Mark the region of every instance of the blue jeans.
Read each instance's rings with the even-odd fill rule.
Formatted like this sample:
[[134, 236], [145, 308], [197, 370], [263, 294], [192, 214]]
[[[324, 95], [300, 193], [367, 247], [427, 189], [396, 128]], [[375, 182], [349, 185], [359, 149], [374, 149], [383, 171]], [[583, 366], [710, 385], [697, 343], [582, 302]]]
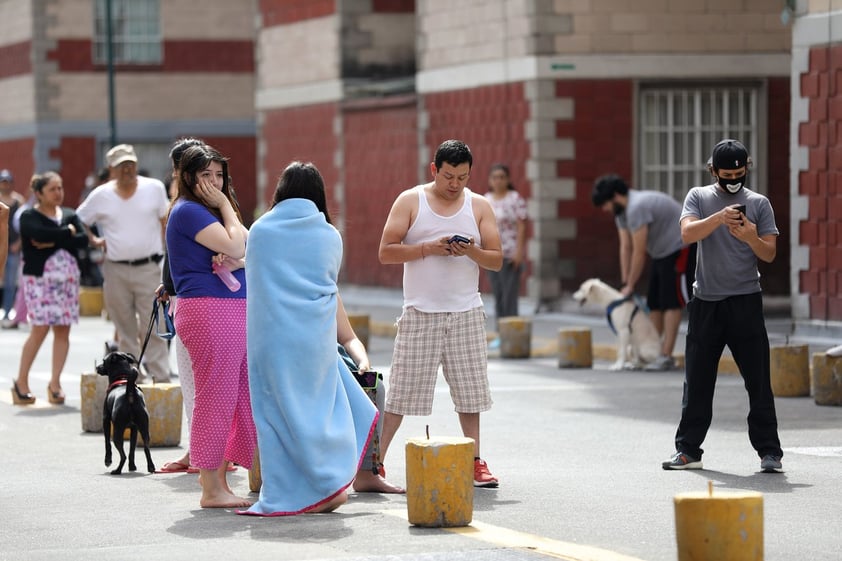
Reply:
[[8, 253], [8, 255], [3, 277], [3, 295], [2, 308], [4, 312], [3, 317], [7, 317], [9, 312], [14, 308], [15, 297], [19, 272], [20, 261], [21, 253]]

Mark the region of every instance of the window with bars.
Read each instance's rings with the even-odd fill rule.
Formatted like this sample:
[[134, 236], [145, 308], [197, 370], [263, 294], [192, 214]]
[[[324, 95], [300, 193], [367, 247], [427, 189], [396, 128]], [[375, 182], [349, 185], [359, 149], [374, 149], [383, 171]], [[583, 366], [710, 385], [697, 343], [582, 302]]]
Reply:
[[712, 85], [696, 87], [641, 87], [639, 94], [639, 148], [638, 152], [639, 188], [660, 190], [682, 201], [691, 187], [712, 183], [706, 164], [713, 146], [722, 138], [734, 138], [742, 141], [752, 153], [758, 150], [760, 85]]
[[107, 32], [106, 1], [111, 1], [113, 61], [119, 64], [159, 64], [162, 59], [159, 0], [95, 0], [94, 5], [94, 31], [93, 54], [94, 62], [98, 64], [107, 64]]

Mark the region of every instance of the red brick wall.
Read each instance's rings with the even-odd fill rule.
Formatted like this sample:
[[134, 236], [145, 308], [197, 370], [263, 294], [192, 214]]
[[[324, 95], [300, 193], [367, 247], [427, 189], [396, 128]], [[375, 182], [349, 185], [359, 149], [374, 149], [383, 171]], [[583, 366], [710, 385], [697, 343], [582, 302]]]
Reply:
[[558, 138], [569, 138], [575, 142], [575, 159], [558, 161], [558, 177], [575, 179], [576, 200], [560, 202], [558, 217], [576, 219], [577, 239], [560, 242], [560, 254], [562, 259], [575, 259], [575, 278], [563, 279], [565, 291], [575, 290], [582, 281], [594, 276], [618, 287], [620, 283], [617, 235], [613, 219], [592, 204], [591, 193], [594, 180], [602, 174], [616, 173], [631, 181], [633, 166], [633, 84], [631, 80], [567, 80], [556, 82], [556, 97], [573, 99], [575, 113], [571, 120], [558, 121], [556, 129]]
[[376, 13], [413, 13], [415, 10], [415, 0], [372, 0], [372, 11]]
[[34, 139], [30, 138], [22, 138], [24, 139], [4, 140], [0, 140], [0, 169], [6, 169], [10, 170], [14, 177], [14, 189], [27, 197], [29, 196], [29, 183], [32, 176], [35, 172], [34, 165]]
[[776, 223], [780, 234], [777, 241], [777, 256], [772, 264], [759, 263], [762, 289], [768, 294], [783, 295], [790, 295], [790, 245], [791, 241], [790, 228], [790, 164], [789, 160], [790, 122], [790, 80], [786, 78], [771, 78], [768, 83], [768, 111], [767, 115], [768, 131], [768, 162], [757, 162], [765, 167], [767, 182], [767, 194], [774, 210]]
[[811, 320], [842, 320], [842, 198], [842, 106], [842, 45], [818, 46], [811, 49], [809, 60], [809, 71], [800, 76], [800, 95], [809, 100], [809, 121], [799, 125], [799, 145], [808, 148], [809, 168], [799, 174], [799, 194], [808, 198], [808, 217], [799, 224], [800, 244], [809, 248], [809, 269], [800, 271], [801, 293], [809, 295]]
[[49, 157], [61, 163], [55, 171], [59, 172], [62, 177], [65, 194], [64, 206], [74, 207], [78, 206], [87, 175], [91, 172], [96, 170], [96, 140], [92, 137], [63, 137], [58, 148], [51, 149]]
[[23, 41], [23, 42], [7, 45], [0, 47], [0, 78], [28, 74], [32, 71], [30, 54], [31, 50], [31, 41]]
[[336, 0], [260, 0], [259, 7], [263, 20], [263, 29], [284, 24], [327, 16], [336, 12]]
[[378, 258], [378, 249], [383, 227], [392, 204], [399, 193], [417, 183], [418, 153], [416, 96], [406, 96], [388, 103], [346, 108], [343, 112], [345, 205], [346, 210], [344, 235], [345, 255], [343, 282], [367, 285], [401, 287], [403, 267], [399, 265], [380, 265]]
[[[509, 166], [511, 180], [522, 196], [529, 199], [531, 188], [526, 176], [526, 163], [530, 154], [529, 142], [525, 137], [525, 124], [529, 116], [529, 106], [522, 82], [431, 94], [425, 96], [424, 105], [429, 117], [429, 127], [425, 135], [425, 142], [432, 160], [436, 149], [443, 141], [454, 138], [466, 142], [471, 149], [474, 158], [469, 186], [475, 193], [485, 193], [488, 189], [487, 176], [491, 165], [499, 161]], [[481, 274], [480, 288], [481, 292], [491, 292], [486, 274]], [[521, 293], [525, 290], [526, 282], [521, 282]]]
[[334, 121], [337, 111], [335, 102], [284, 109], [278, 109], [265, 112], [263, 126], [260, 134], [265, 144], [265, 154], [258, 164], [266, 175], [265, 203], [269, 203], [273, 196], [277, 182], [284, 168], [293, 160], [310, 161], [318, 168], [325, 182], [329, 212], [338, 219], [339, 209], [334, 197], [334, 189], [339, 177], [339, 171], [335, 165], [335, 155], [338, 145], [334, 132]]
[[203, 140], [216, 148], [229, 159], [229, 172], [233, 179], [233, 183], [244, 221], [250, 225], [255, 219], [254, 213], [257, 203], [257, 170], [256, 139], [252, 137], [225, 137], [203, 136]]
[[[163, 43], [163, 59], [161, 64], [124, 65], [120, 64], [115, 65], [116, 71], [182, 73], [191, 72], [254, 73], [254, 45], [252, 41], [244, 40], [223, 40], [219, 41], [203, 40], [178, 41], [166, 39]], [[90, 72], [96, 70], [105, 70], [105, 64], [94, 64], [92, 57], [92, 42], [88, 39], [61, 39], [56, 42], [56, 48], [47, 52], [47, 59], [56, 62], [60, 72]], [[25, 56], [28, 61], [28, 51]]]

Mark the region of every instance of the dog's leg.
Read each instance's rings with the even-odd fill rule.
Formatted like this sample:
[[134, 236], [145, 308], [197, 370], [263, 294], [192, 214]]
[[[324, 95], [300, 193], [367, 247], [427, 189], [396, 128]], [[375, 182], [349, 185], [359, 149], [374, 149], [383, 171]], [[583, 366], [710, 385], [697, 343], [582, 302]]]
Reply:
[[151, 455], [149, 447], [150, 437], [148, 426], [148, 415], [140, 415], [138, 421], [140, 434], [143, 439], [143, 448], [147, 462], [147, 469], [149, 473], [154, 473], [155, 467]]
[[110, 466], [112, 462], [111, 437], [111, 423], [110, 412], [107, 406], [108, 404], [106, 399], [103, 414], [103, 432], [105, 440], [105, 458], [104, 462], [106, 467]]
[[627, 357], [627, 348], [628, 344], [627, 335], [623, 330], [619, 330], [617, 333], [618, 338], [617, 357], [614, 363], [610, 366], [610, 370], [615, 371], [623, 370]]
[[628, 358], [629, 334], [627, 330], [621, 329], [618, 332], [618, 340], [617, 359], [612, 368], [612, 370], [623, 370], [626, 366]]
[[125, 426], [119, 426], [115, 425], [113, 429], [113, 442], [120, 456], [120, 462], [116, 469], [112, 470], [111, 474], [117, 475], [121, 474], [127, 458], [125, 452], [123, 444], [124, 444], [124, 436]]
[[128, 469], [131, 473], [137, 470], [135, 462], [135, 455], [138, 431], [136, 426], [133, 422], [130, 429], [129, 453], [128, 458]]

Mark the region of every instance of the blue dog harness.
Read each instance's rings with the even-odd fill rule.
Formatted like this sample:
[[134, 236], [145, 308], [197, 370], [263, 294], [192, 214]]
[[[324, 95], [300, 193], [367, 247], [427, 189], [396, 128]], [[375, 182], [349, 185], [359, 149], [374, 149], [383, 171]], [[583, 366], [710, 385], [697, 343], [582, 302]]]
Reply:
[[631, 325], [636, 315], [642, 308], [646, 311], [646, 307], [641, 298], [637, 295], [631, 295], [612, 301], [608, 306], [606, 310], [606, 317], [610, 328], [615, 335], [618, 333], [611, 318], [611, 315], [615, 308], [629, 301], [634, 301], [635, 306], [629, 319], [629, 328], [631, 331]]

